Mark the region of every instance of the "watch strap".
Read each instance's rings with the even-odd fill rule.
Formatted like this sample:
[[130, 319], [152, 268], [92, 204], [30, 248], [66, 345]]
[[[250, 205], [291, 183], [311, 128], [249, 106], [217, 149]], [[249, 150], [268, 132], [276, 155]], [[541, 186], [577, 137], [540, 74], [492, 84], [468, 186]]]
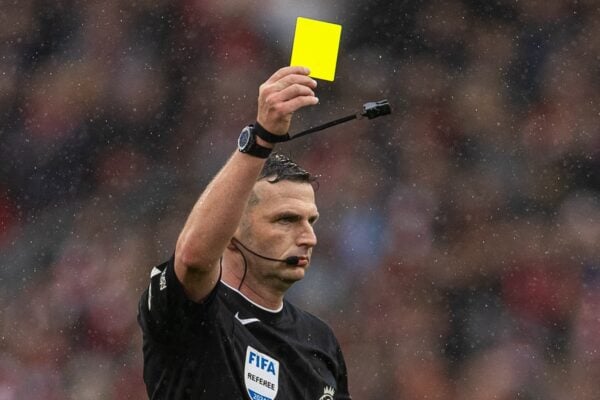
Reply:
[[254, 141], [251, 144], [248, 148], [243, 150], [242, 152], [256, 157], [265, 159], [268, 158], [272, 151], [272, 149], [260, 145]]
[[267, 142], [272, 143], [278, 143], [288, 141], [291, 139], [288, 133], [284, 135], [274, 135], [268, 131], [257, 122], [253, 126], [254, 131], [256, 135]]

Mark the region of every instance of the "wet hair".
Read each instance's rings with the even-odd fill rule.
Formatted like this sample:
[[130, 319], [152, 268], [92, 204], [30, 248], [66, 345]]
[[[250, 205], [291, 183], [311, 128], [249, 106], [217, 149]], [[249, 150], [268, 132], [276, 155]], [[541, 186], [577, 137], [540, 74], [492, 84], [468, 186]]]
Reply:
[[317, 178], [302, 168], [288, 157], [279, 153], [272, 153], [267, 159], [263, 168], [257, 180], [265, 179], [270, 183], [274, 183], [285, 180], [296, 182], [304, 182], [311, 183], [315, 182]]

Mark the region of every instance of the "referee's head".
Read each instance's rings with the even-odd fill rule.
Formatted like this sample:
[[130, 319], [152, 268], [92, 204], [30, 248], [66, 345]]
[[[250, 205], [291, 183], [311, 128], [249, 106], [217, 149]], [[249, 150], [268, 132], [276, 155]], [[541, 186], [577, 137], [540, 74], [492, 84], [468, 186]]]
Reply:
[[[315, 201], [315, 192], [312, 184], [315, 180], [314, 176], [302, 168], [288, 157], [277, 153], [272, 153], [267, 160], [255, 184], [234, 237], [254, 253], [246, 252], [248, 268], [248, 280], [268, 280], [284, 291], [293, 283], [303, 278], [310, 261], [312, 250], [317, 241], [313, 226], [319, 216]], [[291, 257], [299, 261], [291, 266], [282, 261]]]

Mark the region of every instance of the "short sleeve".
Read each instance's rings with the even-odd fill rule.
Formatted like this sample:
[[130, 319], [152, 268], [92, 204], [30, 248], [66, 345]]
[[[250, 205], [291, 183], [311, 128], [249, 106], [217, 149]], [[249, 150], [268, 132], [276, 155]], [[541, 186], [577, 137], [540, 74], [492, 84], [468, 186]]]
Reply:
[[164, 343], [175, 343], [181, 340], [184, 335], [198, 332], [198, 327], [210, 320], [217, 306], [214, 300], [219, 284], [202, 303], [197, 303], [187, 298], [183, 286], [178, 279], [174, 270], [174, 257], [168, 261], [153, 268], [150, 274], [150, 284], [141, 297], [139, 304], [138, 320], [145, 336], [151, 339]]

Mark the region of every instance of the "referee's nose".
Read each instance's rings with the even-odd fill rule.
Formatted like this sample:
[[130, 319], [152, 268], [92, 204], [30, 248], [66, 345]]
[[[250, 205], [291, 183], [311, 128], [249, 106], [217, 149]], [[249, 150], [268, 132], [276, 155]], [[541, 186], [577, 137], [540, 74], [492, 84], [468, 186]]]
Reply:
[[297, 245], [303, 247], [311, 248], [317, 245], [317, 238], [312, 225], [306, 220], [302, 225], [302, 229], [298, 236], [297, 241]]

